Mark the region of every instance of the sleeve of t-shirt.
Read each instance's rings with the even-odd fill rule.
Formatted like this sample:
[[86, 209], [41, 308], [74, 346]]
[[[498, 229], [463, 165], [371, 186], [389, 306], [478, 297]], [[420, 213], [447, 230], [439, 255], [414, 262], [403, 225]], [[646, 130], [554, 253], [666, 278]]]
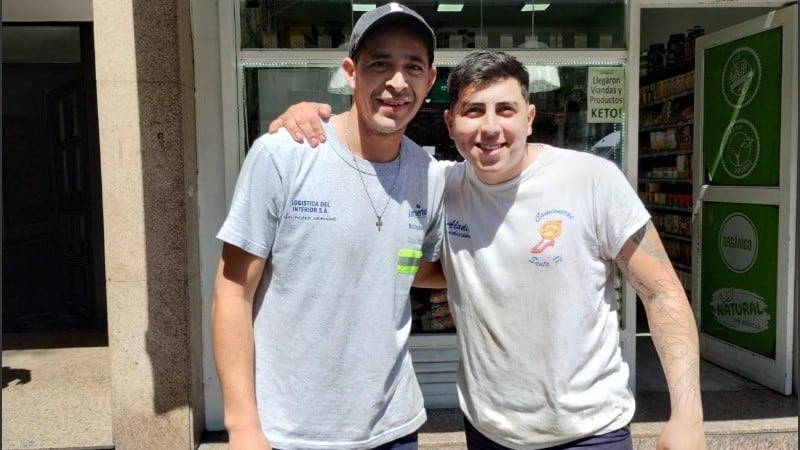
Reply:
[[444, 233], [444, 177], [442, 169], [438, 163], [429, 164], [428, 172], [430, 201], [428, 202], [429, 206], [429, 221], [422, 247], [423, 254], [423, 258], [428, 261], [437, 261], [440, 257]]
[[600, 249], [604, 257], [612, 260], [617, 256], [625, 242], [650, 219], [650, 215], [633, 188], [618, 167], [609, 161], [603, 161], [604, 167], [599, 171], [600, 175], [597, 179], [598, 185], [594, 187], [597, 194], [597, 202], [598, 232], [600, 239]]
[[268, 258], [272, 248], [284, 201], [282, 180], [269, 151], [261, 140], [257, 140], [246, 157], [237, 180], [229, 213], [216, 238], [238, 247], [247, 252], [262, 258]]

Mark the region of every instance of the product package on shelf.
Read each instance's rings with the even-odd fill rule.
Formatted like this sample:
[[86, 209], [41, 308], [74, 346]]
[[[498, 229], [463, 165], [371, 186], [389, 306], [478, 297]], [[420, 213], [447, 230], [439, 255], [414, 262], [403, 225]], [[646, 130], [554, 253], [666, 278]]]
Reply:
[[447, 297], [447, 289], [434, 289], [430, 290], [422, 289], [412, 289], [411, 305], [412, 309], [412, 332], [432, 332], [455, 331], [455, 326], [454, 321], [450, 312]]

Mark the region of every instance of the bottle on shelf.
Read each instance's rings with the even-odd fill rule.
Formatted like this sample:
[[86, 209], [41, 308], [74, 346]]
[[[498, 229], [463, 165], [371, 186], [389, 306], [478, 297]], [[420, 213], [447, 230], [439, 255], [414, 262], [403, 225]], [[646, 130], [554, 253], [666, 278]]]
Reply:
[[650, 44], [648, 51], [648, 59], [649, 63], [648, 68], [648, 74], [655, 74], [661, 71], [665, 68], [666, 64], [666, 60], [665, 45], [661, 43]]
[[648, 49], [643, 49], [640, 54], [639, 71], [640, 77], [643, 77], [647, 76], [649, 62]]
[[640, 70], [639, 159], [639, 194], [662, 237], [662, 242], [682, 284], [690, 296], [692, 253], [692, 171], [694, 100], [694, 45], [696, 37], [703, 34], [702, 27], [692, 27], [687, 34], [670, 34], [666, 45], [658, 43], [647, 46], [647, 72]]

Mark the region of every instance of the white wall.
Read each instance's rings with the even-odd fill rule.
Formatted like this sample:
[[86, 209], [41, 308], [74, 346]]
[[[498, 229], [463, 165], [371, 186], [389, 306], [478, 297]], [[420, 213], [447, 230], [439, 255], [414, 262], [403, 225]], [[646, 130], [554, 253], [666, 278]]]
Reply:
[[224, 219], [226, 212], [225, 154], [223, 140], [222, 85], [218, 2], [231, 0], [191, 0], [191, 8], [194, 55], [197, 154], [198, 162], [198, 193], [199, 242], [201, 273], [201, 294], [203, 303], [203, 373], [206, 429], [215, 431], [224, 429], [221, 394], [213, 360], [210, 324], [210, 311], [214, 276], [221, 246], [215, 236]]

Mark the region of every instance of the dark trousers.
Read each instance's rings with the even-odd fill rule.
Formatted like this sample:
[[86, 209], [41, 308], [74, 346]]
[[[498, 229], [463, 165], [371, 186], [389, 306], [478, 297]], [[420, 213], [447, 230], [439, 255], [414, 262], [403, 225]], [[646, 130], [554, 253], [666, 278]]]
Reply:
[[[374, 448], [373, 450], [418, 450], [418, 432], [413, 433], [405, 436], [395, 440]], [[281, 449], [273, 448], [273, 450], [279, 450]]]
[[[620, 429], [604, 434], [584, 438], [564, 444], [548, 448], [548, 450], [569, 450], [573, 449], [580, 450], [633, 450], [632, 440], [629, 425]], [[467, 450], [512, 450], [507, 447], [500, 445], [479, 432], [465, 417], [464, 421], [467, 446]]]

